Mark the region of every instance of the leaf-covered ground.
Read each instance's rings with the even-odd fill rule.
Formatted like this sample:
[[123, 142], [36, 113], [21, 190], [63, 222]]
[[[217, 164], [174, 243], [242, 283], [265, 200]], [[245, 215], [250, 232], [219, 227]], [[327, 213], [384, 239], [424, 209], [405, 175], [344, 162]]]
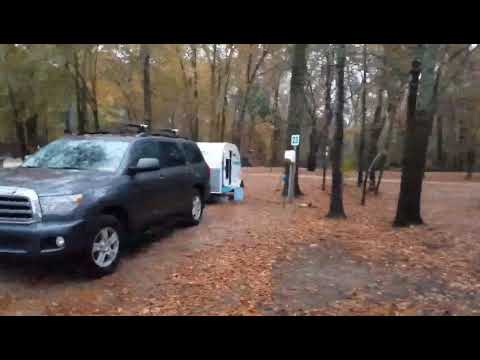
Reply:
[[357, 315], [476, 314], [480, 309], [480, 246], [477, 238], [480, 233], [480, 182], [463, 180], [463, 174], [455, 173], [428, 174], [424, 187], [422, 212], [427, 225], [413, 228], [395, 229], [390, 226], [394, 216], [399, 185], [397, 173], [387, 173], [378, 198], [369, 194], [365, 208], [359, 205], [360, 195], [352, 180], [347, 175], [345, 191], [346, 220], [331, 220], [324, 217], [328, 208], [329, 194], [320, 190], [319, 174], [303, 172], [300, 180], [305, 196], [296, 200], [294, 205], [284, 205], [280, 193], [280, 174], [278, 169], [250, 168], [246, 175], [246, 201], [242, 203], [224, 202], [208, 205], [202, 225], [193, 228], [155, 229], [155, 237], [128, 251], [117, 273], [109, 277], [92, 282], [82, 278], [73, 267], [55, 264], [38, 266], [10, 263], [0, 266], [0, 314], [113, 314], [174, 315]]

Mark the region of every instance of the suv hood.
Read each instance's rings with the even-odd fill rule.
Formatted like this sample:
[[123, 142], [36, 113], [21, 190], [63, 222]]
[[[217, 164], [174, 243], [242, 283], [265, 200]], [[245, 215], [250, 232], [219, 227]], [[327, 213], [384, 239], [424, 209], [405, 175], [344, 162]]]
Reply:
[[39, 196], [54, 195], [63, 195], [74, 194], [87, 191], [100, 186], [111, 181], [114, 174], [89, 170], [73, 170], [59, 169], [37, 168], [25, 168], [19, 167], [14, 169], [4, 169], [0, 170], [0, 186], [8, 186], [28, 188], [36, 191]]

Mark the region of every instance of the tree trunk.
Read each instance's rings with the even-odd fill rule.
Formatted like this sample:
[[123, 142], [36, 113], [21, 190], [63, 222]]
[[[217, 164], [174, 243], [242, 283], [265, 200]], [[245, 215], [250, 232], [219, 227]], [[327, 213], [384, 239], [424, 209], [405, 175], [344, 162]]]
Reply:
[[419, 134], [419, 130], [423, 130], [418, 126], [419, 120], [416, 111], [417, 94], [418, 90], [419, 77], [421, 70], [421, 64], [419, 60], [414, 60], [410, 71], [411, 77], [409, 85], [409, 91], [407, 107], [407, 125], [404, 148], [402, 171], [401, 186], [397, 209], [396, 218], [394, 222], [394, 226], [407, 226], [411, 223], [418, 224], [424, 223], [421, 218], [419, 209], [417, 209], [415, 203], [417, 190], [419, 186], [421, 187], [422, 178], [413, 167], [421, 161], [417, 158], [415, 138], [421, 135], [426, 136], [426, 134]]
[[79, 120], [79, 125], [81, 122], [81, 129], [79, 126], [79, 133], [82, 134], [88, 129], [88, 118], [87, 99], [87, 95], [85, 86], [82, 85], [84, 84], [80, 84], [80, 112], [83, 120], [80, 122]]
[[326, 55], [326, 65], [325, 92], [324, 117], [324, 122], [321, 128], [319, 143], [319, 150], [321, 155], [323, 172], [322, 187], [322, 191], [325, 191], [326, 178], [327, 168], [329, 157], [327, 154], [327, 147], [329, 144], [329, 131], [333, 118], [332, 103], [331, 99], [332, 75], [332, 69], [334, 54], [332, 48], [328, 48]]
[[24, 125], [22, 121], [16, 119], [15, 122], [15, 127], [17, 140], [20, 146], [20, 150], [22, 159], [27, 155], [27, 145], [25, 132]]
[[[64, 97], [64, 105], [66, 109], [64, 116], [64, 134], [70, 134], [72, 133], [71, 114], [72, 104], [72, 100], [69, 95], [65, 94]], [[67, 64], [66, 66], [67, 70], [69, 69]]]
[[390, 152], [390, 148], [392, 143], [392, 139], [394, 135], [394, 126], [397, 115], [397, 111], [401, 105], [404, 95], [405, 80], [401, 79], [397, 82], [392, 76], [392, 67], [387, 65], [385, 61], [385, 81], [384, 85], [388, 95], [388, 101], [386, 114], [387, 114], [385, 123], [387, 126], [386, 135], [381, 148], [379, 152], [382, 156], [379, 166], [379, 178], [375, 186], [375, 195], [378, 195], [379, 190], [384, 170], [389, 162]]
[[144, 111], [144, 120], [146, 124], [151, 130], [152, 120], [152, 116], [151, 93], [150, 70], [150, 49], [148, 45], [142, 44], [140, 49], [141, 55], [140, 55], [142, 63], [143, 75], [143, 89]]
[[78, 55], [75, 51], [73, 55], [74, 57], [74, 74], [76, 99], [77, 115], [77, 130], [80, 135], [85, 133], [86, 125], [86, 99], [84, 87], [80, 80], [81, 75], [80, 70], [80, 66], [78, 58]]
[[279, 111], [279, 92], [281, 75], [279, 75], [275, 82], [274, 89], [274, 95], [272, 111], [273, 123], [273, 130], [271, 144], [271, 152], [270, 163], [271, 167], [276, 166], [279, 164], [281, 128], [281, 117]]
[[[397, 91], [390, 88], [388, 91], [388, 99], [389, 99], [387, 107], [387, 117], [388, 121], [385, 140], [383, 146], [382, 152], [384, 153], [386, 158], [382, 165], [383, 165], [381, 170], [382, 172], [384, 167], [388, 162], [389, 155], [390, 153], [390, 149], [392, 142], [395, 120], [397, 116], [397, 112], [402, 96], [403, 91]], [[403, 89], [403, 83], [400, 87], [400, 89]], [[378, 183], [377, 186], [378, 189]]]
[[[370, 167], [372, 162], [378, 154], [378, 142], [384, 127], [386, 119], [384, 112], [384, 94], [386, 81], [386, 57], [383, 53], [381, 68], [379, 69], [378, 82], [378, 87], [377, 104], [374, 115], [374, 118], [370, 128], [370, 135], [368, 145], [367, 158], [367, 162], [366, 166]], [[371, 171], [365, 175], [369, 177], [369, 190], [373, 192], [376, 188], [376, 184], [375, 173], [376, 167], [372, 167]]]
[[420, 208], [421, 208], [421, 195], [423, 178], [426, 160], [426, 155], [428, 143], [428, 139], [431, 132], [432, 122], [432, 105], [434, 86], [434, 74], [436, 50], [436, 45], [419, 45], [418, 50], [419, 55], [417, 59], [423, 59], [424, 65], [417, 104], [417, 92], [419, 88], [419, 77], [421, 70], [421, 64], [420, 60], [413, 60], [412, 65], [407, 109], [407, 127], [405, 139], [401, 182], [396, 217], [394, 221], [394, 226], [403, 226], [423, 224]]
[[331, 153], [332, 181], [330, 204], [330, 208], [327, 217], [332, 218], [346, 218], [343, 205], [343, 176], [341, 166], [342, 166], [343, 148], [344, 108], [344, 103], [345, 99], [344, 92], [344, 79], [345, 59], [346, 55], [345, 50], [345, 44], [339, 44], [337, 48], [337, 81], [336, 104], [336, 110], [335, 133], [333, 147]]
[[319, 147], [318, 138], [318, 134], [316, 124], [316, 118], [312, 116], [312, 123], [311, 125], [312, 129], [310, 135], [310, 146], [309, 153], [307, 161], [307, 170], [313, 172], [316, 170], [317, 162], [317, 156]]
[[95, 130], [96, 131], [98, 132], [100, 129], [100, 127], [98, 115], [98, 105], [95, 105], [93, 109], [92, 110], [94, 120], [94, 124]]
[[309, 78], [308, 83], [309, 92], [311, 93], [311, 99], [312, 107], [308, 106], [308, 100], [305, 98], [305, 102], [308, 108], [311, 121], [311, 128], [309, 146], [309, 151], [307, 161], [307, 170], [313, 172], [316, 170], [317, 164], [317, 157], [319, 146], [319, 139], [317, 125], [317, 114], [316, 116], [317, 108], [314, 93], [312, 88], [310, 79]]
[[280, 126], [281, 120], [281, 118], [279, 114], [274, 114], [274, 122], [278, 125], [274, 125], [273, 133], [272, 135], [271, 156], [271, 167], [278, 166], [280, 162], [280, 152], [281, 130]]
[[246, 70], [246, 86], [238, 118], [235, 115], [232, 130], [232, 142], [237, 145], [241, 154], [243, 154], [242, 142], [244, 123], [246, 112], [247, 107], [252, 86], [256, 77], [256, 75], [265, 58], [268, 53], [268, 49], [264, 48], [262, 54], [259, 59], [255, 66], [253, 68], [253, 44], [250, 44], [250, 50]]
[[22, 159], [27, 155], [27, 148], [25, 132], [24, 124], [20, 119], [20, 110], [17, 103], [15, 95], [7, 77], [7, 86], [9, 99], [13, 114], [14, 118], [14, 122], [18, 144], [20, 145], [20, 151]]
[[[98, 131], [100, 127], [99, 122], [99, 117], [97, 93], [97, 77], [96, 72], [98, 56], [98, 44], [93, 55], [91, 54], [90, 49], [76, 50], [73, 51], [73, 61], [74, 65], [73, 72], [70, 68], [70, 64], [68, 62], [66, 65], [67, 70], [71, 71], [72, 76], [74, 79], [77, 104], [78, 130], [79, 133], [84, 133], [88, 126], [89, 115], [88, 110], [88, 106], [92, 111], [94, 131]], [[83, 58], [81, 62], [79, 60], [79, 52], [83, 52]], [[123, 91], [121, 84], [116, 82], [119, 87]], [[66, 133], [71, 130], [66, 127], [65, 130]], [[90, 57], [94, 57], [93, 61]]]
[[468, 130], [466, 124], [464, 117], [464, 114], [460, 113], [460, 116], [458, 116], [459, 120], [458, 119], [459, 129], [459, 135], [458, 142], [460, 151], [459, 158], [459, 171], [463, 171], [465, 167], [466, 153], [467, 153], [466, 148], [466, 135]]
[[248, 131], [247, 135], [248, 140], [247, 143], [248, 145], [247, 150], [250, 149], [252, 144], [253, 144], [255, 135], [256, 119], [256, 118], [255, 114], [250, 114], [249, 119]]
[[199, 105], [198, 80], [197, 57], [197, 49], [196, 45], [191, 45], [192, 52], [191, 63], [193, 71], [193, 99], [192, 134], [192, 141], [199, 141], [199, 119], [198, 115]]
[[[311, 128], [309, 145], [310, 145], [308, 158], [307, 161], [307, 170], [313, 172], [316, 170], [317, 164], [317, 160], [318, 152], [321, 141], [321, 139], [319, 139], [319, 135], [317, 125], [317, 114], [316, 116], [317, 108], [314, 93], [312, 88], [310, 78], [308, 84], [309, 91], [311, 95], [312, 108], [309, 108], [309, 112], [311, 120]], [[305, 100], [307, 106], [309, 101]]]
[[216, 95], [215, 108], [214, 131], [213, 141], [219, 141], [221, 132], [222, 120], [222, 115], [224, 98], [222, 90], [222, 86], [226, 86], [224, 78], [220, 70], [220, 66], [217, 72], [218, 76], [217, 83]]
[[232, 127], [232, 133], [231, 135], [232, 139], [232, 143], [236, 145], [239, 149], [241, 152], [241, 130], [240, 121], [244, 122], [243, 121], [245, 116], [245, 111], [242, 109], [244, 108], [243, 104], [245, 100], [243, 96], [242, 98], [239, 111], [237, 116], [237, 112], [234, 113], [234, 117]]
[[38, 115], [39, 114], [35, 113], [33, 115], [27, 118], [25, 122], [26, 134], [26, 142], [31, 152], [34, 152], [38, 144], [39, 144], [38, 139], [37, 122], [38, 124]]
[[[212, 56], [210, 60], [210, 118], [209, 137], [209, 141], [213, 142], [218, 137], [217, 130], [217, 84], [216, 78], [217, 68], [217, 44], [213, 44], [213, 49]], [[220, 82], [220, 78], [217, 80]]]
[[[305, 84], [307, 68], [306, 60], [307, 44], [294, 44], [293, 54], [292, 73], [290, 87], [290, 99], [288, 111], [287, 128], [287, 149], [292, 149], [291, 144], [291, 135], [296, 134], [300, 134], [301, 125], [305, 116], [306, 109], [305, 98]], [[300, 146], [297, 146], [296, 159], [297, 159], [296, 163], [294, 195], [297, 196], [303, 195], [300, 189], [298, 178], [298, 166], [300, 150]], [[283, 195], [287, 197], [288, 191], [288, 182], [284, 183]], [[286, 179], [289, 177], [289, 166], [285, 166]]]
[[467, 170], [466, 179], [471, 179], [472, 177], [474, 167], [475, 163], [475, 150], [472, 148], [470, 148], [467, 153], [467, 157], [466, 161], [467, 165]]
[[72, 132], [70, 122], [70, 110], [69, 110], [65, 112], [64, 125], [64, 133], [67, 134], [71, 134]]
[[385, 142], [384, 149], [385, 154], [388, 156], [390, 149], [391, 144], [392, 142], [394, 123], [397, 112], [398, 104], [393, 104], [395, 103], [390, 102], [388, 106], [387, 114], [388, 118], [388, 125]]
[[223, 92], [223, 97], [221, 114], [220, 131], [219, 130], [220, 136], [220, 140], [222, 143], [225, 139], [226, 121], [226, 114], [228, 103], [228, 93], [229, 85], [231, 74], [230, 67], [234, 49], [233, 50], [233, 45], [229, 45], [229, 52], [225, 68], [225, 82]]
[[[370, 165], [376, 156], [378, 152], [378, 141], [384, 126], [385, 121], [385, 117], [383, 115], [383, 90], [381, 87], [378, 92], [378, 101], [376, 109], [375, 108], [374, 119], [371, 125], [370, 131], [369, 144], [367, 154], [367, 166], [371, 166]], [[369, 177], [369, 190], [372, 191], [375, 189], [375, 170], [373, 167], [369, 174], [365, 175]]]
[[227, 96], [228, 95], [224, 94], [224, 98], [222, 108], [221, 116], [220, 133], [220, 141], [223, 142], [225, 141], [225, 137], [226, 121], [226, 113], [228, 102]]
[[83, 53], [83, 59], [80, 64], [79, 78], [80, 84], [81, 97], [82, 101], [81, 102], [82, 112], [84, 115], [84, 130], [87, 131], [89, 130], [89, 122], [90, 118], [88, 110], [89, 96], [89, 91], [88, 86], [85, 79], [87, 73], [88, 55], [88, 51], [84, 50]]
[[438, 166], [442, 167], [442, 155], [438, 156], [439, 151], [441, 155], [442, 147], [442, 143], [443, 139], [442, 138], [443, 134], [442, 123], [442, 117], [437, 115], [438, 109], [439, 85], [442, 72], [442, 66], [439, 66], [435, 78], [432, 99], [432, 108], [431, 112], [432, 124], [432, 132], [433, 130], [433, 120], [436, 119], [435, 123], [436, 123], [437, 157]]
[[75, 83], [75, 100], [76, 100], [75, 104], [77, 108], [77, 132], [82, 135], [85, 131], [85, 115], [82, 111], [82, 105], [81, 107], [82, 97], [82, 93], [80, 89], [80, 81], [79, 76], [80, 70], [78, 62], [78, 56], [76, 52], [73, 53], [73, 64], [75, 73], [74, 77]]
[[440, 115], [436, 116], [437, 144], [436, 150], [437, 156], [437, 162], [438, 166], [442, 169], [444, 168], [443, 145], [443, 117]]
[[[375, 195], [378, 195], [381, 182], [386, 164], [387, 164], [389, 154], [393, 135], [394, 122], [397, 114], [397, 110], [402, 96], [403, 83], [402, 82], [399, 90], [389, 87], [388, 91], [388, 95], [387, 116], [388, 121], [385, 140], [382, 148], [379, 153], [383, 154], [382, 161], [380, 161], [379, 172], [379, 177], [377, 182], [375, 186]], [[364, 198], [363, 203], [364, 205]]]
[[43, 146], [49, 143], [49, 126], [48, 119], [44, 114], [43, 121], [43, 136], [41, 140], [39, 141], [38, 145]]
[[243, 149], [241, 147], [243, 129], [243, 125], [246, 113], [246, 109], [247, 107], [250, 90], [250, 74], [253, 58], [253, 45], [250, 45], [250, 50], [247, 62], [245, 76], [246, 80], [246, 84], [240, 108], [240, 112], [238, 116], [239, 117], [235, 116], [232, 128], [232, 142], [237, 145], [241, 154]]
[[357, 163], [358, 171], [357, 186], [360, 187], [363, 181], [363, 174], [365, 165], [364, 163], [365, 141], [366, 115], [366, 98], [367, 88], [366, 84], [367, 68], [367, 44], [363, 44], [363, 67], [362, 90], [361, 104], [362, 110], [361, 109], [362, 114], [361, 123], [360, 138], [358, 158], [358, 165]]
[[357, 117], [358, 104], [360, 96], [357, 95], [355, 101], [354, 92], [352, 86], [352, 79], [351, 81], [352, 75], [352, 71], [350, 70], [350, 66], [347, 65], [346, 70], [347, 68], [348, 79], [347, 77], [348, 82], [348, 86], [350, 94], [352, 113], [352, 119], [351, 123], [353, 123], [353, 127], [356, 127], [358, 123], [358, 115]]
[[176, 110], [173, 110], [173, 111], [170, 117], [169, 122], [170, 126], [172, 129], [176, 129], [177, 128], [176, 125], [175, 116], [176, 118]]
[[97, 73], [98, 50], [98, 44], [95, 49], [91, 72], [90, 76], [91, 82], [91, 107], [93, 115], [94, 125], [95, 131], [99, 132], [100, 127], [98, 111], [98, 107], [97, 86], [97, 76], [96, 71]]
[[15, 121], [15, 125], [17, 140], [20, 146], [20, 150], [22, 159], [27, 155], [27, 146], [25, 133], [24, 124], [20, 121]]
[[[180, 47], [178, 44], [175, 48], [180, 67], [185, 89], [185, 99], [186, 117], [190, 133], [190, 135], [194, 140], [195, 126], [195, 106], [193, 98], [192, 81], [187, 74], [186, 66], [183, 59], [184, 57], [183, 53], [180, 51]], [[196, 57], [195, 59], [195, 65], [196, 63]], [[193, 52], [193, 45], [192, 50]], [[196, 55], [196, 49], [195, 52]]]
[[244, 121], [245, 121], [246, 110], [248, 103], [248, 99], [250, 91], [250, 85], [247, 85], [246, 91], [243, 97], [238, 118], [234, 122], [232, 137], [233, 143], [236, 144], [239, 149], [239, 151], [243, 154], [242, 142], [243, 132]]
[[328, 143], [329, 131], [333, 119], [332, 102], [331, 97], [331, 93], [333, 74], [332, 70], [333, 62], [333, 50], [329, 49], [326, 55], [326, 67], [325, 90], [324, 118], [324, 123], [321, 129], [321, 133], [320, 135], [323, 140], [321, 143], [321, 148], [320, 150], [324, 152], [326, 147]]

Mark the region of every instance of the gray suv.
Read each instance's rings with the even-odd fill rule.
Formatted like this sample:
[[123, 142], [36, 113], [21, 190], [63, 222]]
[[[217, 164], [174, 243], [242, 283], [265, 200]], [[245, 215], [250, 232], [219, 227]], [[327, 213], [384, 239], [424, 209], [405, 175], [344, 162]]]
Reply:
[[0, 170], [0, 254], [32, 256], [66, 255], [73, 254], [80, 258], [89, 274], [101, 276], [112, 272], [118, 263], [120, 252], [127, 239], [169, 216], [181, 216], [188, 224], [195, 225], [201, 221], [204, 205], [210, 191], [209, 186], [210, 170], [195, 142], [165, 133], [157, 135], [141, 133], [132, 135], [96, 134], [77, 136], [66, 136], [47, 145], [29, 158], [18, 168]]

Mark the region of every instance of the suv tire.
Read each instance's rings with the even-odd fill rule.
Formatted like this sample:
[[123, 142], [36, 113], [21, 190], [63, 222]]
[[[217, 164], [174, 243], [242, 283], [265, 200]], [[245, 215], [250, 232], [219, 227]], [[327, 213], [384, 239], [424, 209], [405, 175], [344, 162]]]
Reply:
[[108, 215], [100, 215], [97, 219], [92, 227], [92, 231], [88, 232], [88, 245], [85, 250], [83, 258], [86, 274], [90, 277], [99, 278], [114, 272], [120, 260], [120, 251], [126, 235], [122, 225], [114, 216]]
[[191, 207], [189, 213], [185, 215], [186, 224], [189, 226], [193, 226], [198, 225], [201, 221], [203, 214], [204, 204], [204, 200], [199, 191], [195, 189], [193, 193], [191, 203]]

